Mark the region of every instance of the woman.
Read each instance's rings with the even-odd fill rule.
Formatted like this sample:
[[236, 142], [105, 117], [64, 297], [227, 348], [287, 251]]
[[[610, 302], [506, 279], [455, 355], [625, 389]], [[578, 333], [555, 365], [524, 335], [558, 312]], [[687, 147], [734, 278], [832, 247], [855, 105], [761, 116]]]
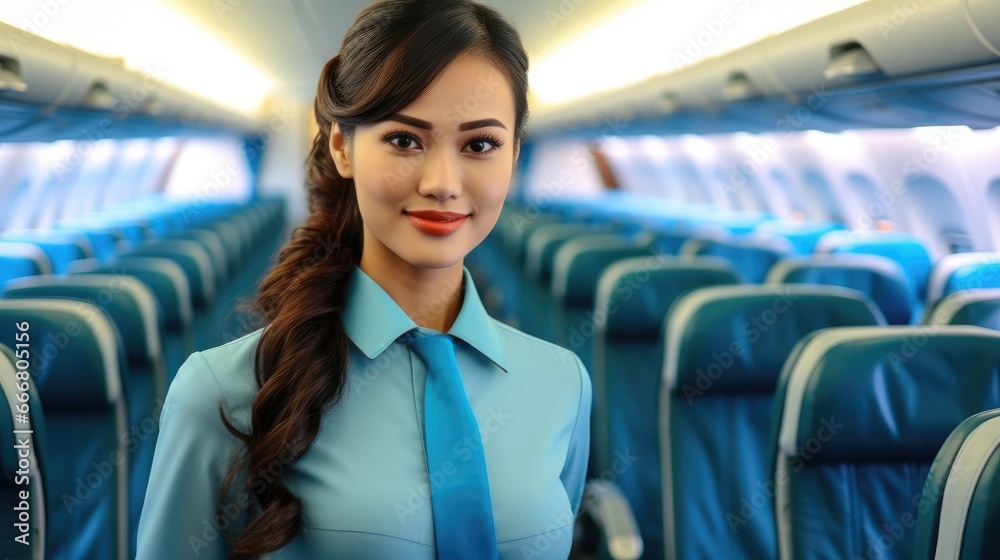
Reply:
[[591, 390], [587, 374], [576, 355], [489, 318], [462, 260], [495, 226], [508, 188], [527, 117], [527, 58], [516, 31], [495, 11], [467, 0], [388, 0], [364, 8], [346, 34], [339, 54], [327, 63], [320, 78], [314, 111], [320, 129], [312, 146], [308, 179], [310, 216], [280, 253], [277, 264], [263, 280], [255, 303], [266, 323], [265, 328], [222, 346], [193, 354], [179, 371], [167, 397], [139, 531], [138, 558], [427, 558], [567, 558], [583, 489], [588, 451]]

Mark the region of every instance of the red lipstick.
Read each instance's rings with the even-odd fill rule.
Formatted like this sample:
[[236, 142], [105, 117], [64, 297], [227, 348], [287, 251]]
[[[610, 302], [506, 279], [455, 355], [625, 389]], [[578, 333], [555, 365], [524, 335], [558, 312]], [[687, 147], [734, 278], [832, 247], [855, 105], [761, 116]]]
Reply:
[[464, 223], [469, 215], [455, 212], [447, 212], [428, 210], [423, 211], [406, 211], [404, 213], [412, 224], [419, 230], [430, 235], [441, 236], [448, 235], [459, 229]]

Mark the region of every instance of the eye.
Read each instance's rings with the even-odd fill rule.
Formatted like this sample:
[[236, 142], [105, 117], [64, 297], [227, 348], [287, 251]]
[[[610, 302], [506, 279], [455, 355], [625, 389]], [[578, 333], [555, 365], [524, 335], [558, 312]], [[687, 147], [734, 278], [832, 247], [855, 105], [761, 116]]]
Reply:
[[412, 151], [415, 149], [420, 149], [421, 147], [419, 140], [413, 135], [409, 133], [401, 131], [394, 131], [383, 135], [382, 140], [400, 151]]
[[471, 139], [466, 145], [468, 151], [475, 154], [485, 154], [490, 153], [500, 148], [503, 144], [499, 139], [489, 136], [482, 136]]

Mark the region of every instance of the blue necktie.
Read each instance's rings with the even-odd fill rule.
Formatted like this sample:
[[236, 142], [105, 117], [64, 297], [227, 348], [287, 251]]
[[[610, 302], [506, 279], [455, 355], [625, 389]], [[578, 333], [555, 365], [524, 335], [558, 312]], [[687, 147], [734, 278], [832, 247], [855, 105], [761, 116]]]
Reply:
[[426, 451], [431, 490], [437, 560], [495, 560], [497, 556], [495, 532], [487, 472], [480, 431], [463, 386], [451, 338], [446, 335], [432, 335], [412, 339], [411, 347], [427, 365], [428, 371], [425, 385], [424, 402]]

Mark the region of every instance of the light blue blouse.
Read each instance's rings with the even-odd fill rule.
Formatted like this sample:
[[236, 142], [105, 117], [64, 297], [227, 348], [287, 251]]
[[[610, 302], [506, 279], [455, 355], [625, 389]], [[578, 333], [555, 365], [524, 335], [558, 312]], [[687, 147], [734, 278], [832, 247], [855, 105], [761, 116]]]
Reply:
[[[426, 368], [400, 337], [416, 328], [428, 335], [434, 330], [418, 328], [386, 292], [364, 272], [355, 267], [342, 320], [351, 339], [349, 381], [342, 400], [326, 415], [314, 444], [298, 462], [284, 469], [274, 465], [291, 491], [301, 499], [303, 528], [289, 545], [266, 557], [272, 559], [435, 559], [429, 481], [442, 474], [427, 472], [423, 440], [423, 392]], [[526, 334], [491, 318], [483, 307], [468, 270], [464, 270], [464, 303], [451, 330], [464, 383], [483, 438], [500, 559], [567, 559], [570, 550], [574, 521], [582, 499], [589, 449], [590, 379], [578, 357], [572, 352]], [[216, 502], [233, 454], [241, 449], [241, 443], [224, 428], [217, 408], [222, 399], [239, 429], [248, 431], [250, 407], [257, 390], [251, 365], [261, 329], [230, 343], [190, 355], [172, 382], [164, 406], [152, 470], [138, 532], [138, 559], [228, 558], [230, 546], [218, 529], [246, 526], [246, 515], [216, 517]]]

